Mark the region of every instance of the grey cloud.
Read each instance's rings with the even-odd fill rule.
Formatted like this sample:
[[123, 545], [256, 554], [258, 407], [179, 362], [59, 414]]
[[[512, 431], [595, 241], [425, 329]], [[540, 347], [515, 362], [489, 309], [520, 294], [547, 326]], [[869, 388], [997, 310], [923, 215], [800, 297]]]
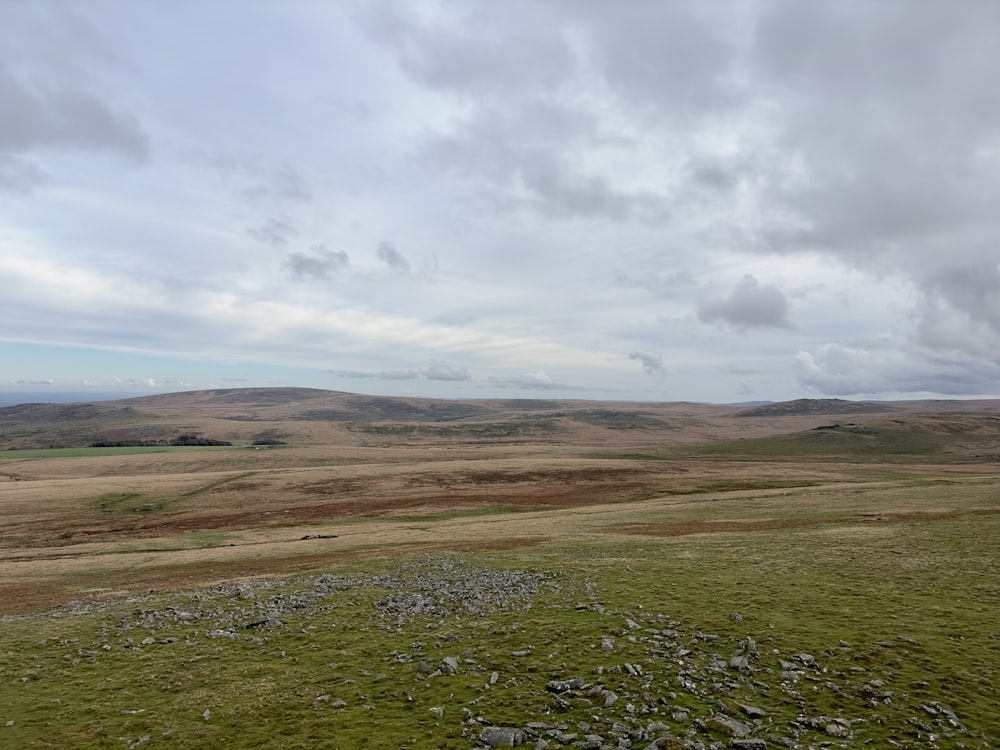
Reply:
[[761, 285], [753, 275], [746, 275], [727, 297], [716, 297], [704, 300], [699, 306], [698, 313], [699, 320], [705, 323], [724, 322], [739, 330], [754, 328], [789, 328], [790, 324], [787, 318], [787, 301], [783, 293], [774, 285]]
[[972, 324], [981, 323], [1000, 335], [1000, 323], [983, 283], [994, 284], [995, 274], [988, 268], [1000, 243], [1000, 221], [991, 200], [1000, 190], [996, 128], [1000, 107], [995, 84], [1000, 75], [1000, 5], [988, 2], [962, 3], [961, 7], [929, 2], [801, 2], [782, 0], [769, 3], [758, 17], [749, 70], [755, 86], [769, 97], [782, 114], [769, 141], [788, 169], [778, 169], [759, 187], [760, 216], [778, 217], [778, 221], [759, 220], [754, 240], [763, 251], [831, 253], [847, 262], [880, 273], [903, 274], [916, 284], [921, 295], [967, 314]]
[[796, 361], [798, 383], [830, 396], [846, 396], [858, 394], [908, 393], [926, 392], [962, 396], [995, 394], [1000, 375], [1000, 362], [970, 358], [943, 358], [921, 349], [903, 350], [888, 342], [864, 342], [855, 344], [827, 343], [812, 352], [799, 352]]
[[551, 390], [566, 389], [570, 386], [553, 382], [544, 370], [539, 370], [532, 372], [525, 372], [518, 376], [504, 378], [491, 376], [488, 381], [493, 387], [506, 388], [510, 387], [528, 390]]
[[0, 120], [0, 152], [16, 154], [45, 149], [75, 149], [106, 148], [137, 159], [146, 158], [149, 149], [147, 138], [132, 115], [124, 112], [117, 112], [93, 96], [77, 91], [53, 90], [33, 90], [0, 69], [0, 110], [5, 114]]
[[629, 109], [659, 117], [688, 117], [731, 108], [735, 102], [736, 65], [739, 61], [739, 32], [730, 19], [738, 17], [739, 7], [734, 3], [663, 2], [659, 3], [589, 3], [580, 15], [578, 23], [609, 89]]
[[443, 171], [470, 184], [492, 207], [511, 210], [528, 209], [548, 218], [561, 219], [577, 217], [623, 220], [630, 218], [660, 218], [665, 212], [665, 197], [650, 191], [616, 186], [607, 175], [582, 170], [579, 165], [588, 151], [614, 140], [603, 134], [592, 114], [575, 106], [534, 99], [498, 107], [484, 103], [448, 133], [437, 134], [428, 138], [419, 157], [425, 167]]
[[423, 370], [417, 369], [405, 369], [383, 370], [375, 372], [346, 370], [331, 370], [330, 372], [344, 378], [361, 379], [375, 378], [386, 380], [414, 380], [423, 377], [434, 380], [444, 380], [459, 381], [470, 380], [471, 376], [465, 368], [454, 368], [440, 362], [432, 362], [428, 368]]
[[640, 362], [645, 372], [650, 375], [662, 375], [665, 371], [661, 355], [646, 353], [637, 351], [629, 354], [629, 359], [636, 360]]
[[320, 279], [329, 279], [349, 267], [349, 255], [343, 251], [330, 251], [325, 244], [319, 244], [311, 247], [309, 253], [296, 252], [287, 256], [283, 264], [295, 280]]
[[247, 233], [255, 239], [269, 245], [276, 247], [280, 247], [286, 245], [290, 236], [294, 235], [296, 231], [295, 227], [282, 220], [273, 218], [269, 218], [259, 225], [247, 229]]
[[400, 272], [407, 273], [411, 270], [409, 263], [406, 259], [395, 247], [392, 242], [383, 241], [378, 244], [377, 251], [377, 257], [389, 267]]
[[[923, 311], [928, 323], [933, 319], [940, 316], [940, 300], [957, 312], [967, 317], [969, 321], [982, 323], [992, 329], [994, 341], [986, 342], [991, 348], [1000, 338], [1000, 265], [994, 257], [989, 260], [982, 259], [959, 265], [941, 268], [937, 273], [923, 281], [923, 287], [927, 294]], [[935, 344], [948, 344], [943, 341]]]
[[468, 369], [469, 368], [452, 365], [440, 360], [431, 360], [427, 367], [419, 372], [426, 378], [430, 380], [451, 381], [468, 381], [473, 379]]
[[149, 151], [148, 139], [134, 117], [126, 112], [115, 110], [93, 96], [78, 91], [34, 89], [0, 69], [0, 156], [0, 190], [26, 193], [48, 181], [49, 176], [43, 166], [45, 153], [53, 151], [104, 149], [137, 160], [145, 160]]
[[537, 88], [550, 89], [561, 83], [573, 71], [573, 50], [568, 36], [553, 27], [553, 15], [546, 3], [505, 2], [473, 5], [455, 3], [435, 24], [419, 18], [401, 3], [383, 2], [370, 5], [362, 15], [363, 22], [372, 37], [392, 47], [403, 70], [413, 78], [428, 86], [460, 94], [476, 95], [484, 91], [503, 92], [513, 89]]
[[[421, 371], [410, 369], [403, 370], [393, 370], [381, 371], [376, 374], [377, 378], [390, 380], [412, 380], [421, 377]], [[439, 379], [466, 379], [464, 378], [436, 378]]]

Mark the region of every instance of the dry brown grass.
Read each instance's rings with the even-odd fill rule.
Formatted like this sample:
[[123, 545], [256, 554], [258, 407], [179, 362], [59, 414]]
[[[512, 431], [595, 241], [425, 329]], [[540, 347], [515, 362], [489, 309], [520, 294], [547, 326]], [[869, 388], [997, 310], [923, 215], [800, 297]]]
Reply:
[[[995, 511], [996, 462], [879, 464], [813, 460], [800, 457], [757, 459], [698, 458], [696, 450], [671, 452], [681, 443], [779, 434], [824, 423], [822, 415], [740, 418], [738, 409], [686, 404], [643, 405], [643, 411], [675, 426], [670, 429], [611, 429], [574, 417], [574, 409], [592, 421], [596, 405], [580, 402], [549, 405], [563, 422], [555, 436], [481, 443], [464, 442], [445, 432], [439, 440], [388, 433], [371, 446], [372, 434], [354, 432], [335, 422], [291, 420], [292, 402], [265, 405], [267, 422], [239, 421], [253, 405], [204, 397], [205, 403], [170, 399], [142, 406], [141, 420], [155, 419], [220, 437], [246, 439], [267, 427], [314, 444], [264, 449], [29, 459], [0, 456], [0, 536], [0, 611], [39, 606], [77, 596], [83, 591], [186, 585], [238, 576], [271, 575], [318, 567], [335, 561], [435, 549], [475, 549], [592, 539], [837, 529], [869, 533], [918, 516]], [[951, 422], [930, 415], [914, 421], [938, 432], [981, 429], [971, 417]], [[913, 419], [916, 405], [895, 405], [891, 414]], [[322, 397], [325, 407], [346, 401], [343, 395]], [[975, 413], [975, 405], [948, 406]], [[512, 418], [525, 416], [523, 404]]]

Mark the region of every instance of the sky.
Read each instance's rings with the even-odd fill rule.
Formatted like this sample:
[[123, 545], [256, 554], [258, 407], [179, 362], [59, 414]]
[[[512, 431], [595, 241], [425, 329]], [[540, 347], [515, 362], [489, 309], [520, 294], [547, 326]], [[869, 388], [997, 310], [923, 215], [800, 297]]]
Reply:
[[249, 386], [297, 386], [399, 396], [736, 402], [818, 397], [894, 399], [1000, 397], [1000, 4], [994, 0], [617, 0], [357, 0], [176, 0], [0, 0], [0, 390], [42, 399], [53, 392], [142, 393]]

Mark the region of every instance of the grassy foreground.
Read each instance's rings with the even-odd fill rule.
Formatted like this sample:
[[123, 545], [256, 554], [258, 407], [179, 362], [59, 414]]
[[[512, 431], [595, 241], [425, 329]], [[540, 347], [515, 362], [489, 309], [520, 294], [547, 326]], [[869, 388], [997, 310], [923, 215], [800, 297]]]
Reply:
[[542, 739], [551, 747], [680, 747], [685, 738], [708, 747], [835, 747], [984, 748], [1000, 741], [1000, 515], [977, 513], [915, 518], [893, 524], [841, 525], [671, 537], [632, 536], [501, 551], [353, 563], [282, 581], [235, 582], [212, 588], [101, 601], [88, 599], [47, 613], [7, 616], [0, 623], [0, 746], [16, 748], [318, 748], [471, 748], [490, 726], [516, 727], [529, 747]]

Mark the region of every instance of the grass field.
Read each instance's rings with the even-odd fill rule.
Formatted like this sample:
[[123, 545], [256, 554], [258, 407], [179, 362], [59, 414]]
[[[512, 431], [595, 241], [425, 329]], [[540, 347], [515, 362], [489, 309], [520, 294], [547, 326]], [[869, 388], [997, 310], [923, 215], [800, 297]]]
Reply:
[[232, 450], [237, 449], [232, 446], [125, 446], [123, 447], [90, 447], [68, 448], [16, 449], [6, 451], [0, 456], [0, 460], [40, 458], [68, 458], [110, 456], [137, 455], [171, 452]]
[[[168, 452], [0, 454], [0, 497], [0, 747], [163, 748], [476, 748], [511, 741], [525, 747], [986, 748], [1000, 743], [1000, 474], [991, 415], [913, 417], [831, 429], [762, 433], [759, 421], [745, 439], [662, 442], [668, 431], [617, 406], [586, 409], [568, 421], [605, 433], [583, 432], [581, 442], [460, 444], [453, 431], [425, 444], [320, 443], [257, 451], [186, 448]], [[697, 437], [709, 417], [689, 427]]]

